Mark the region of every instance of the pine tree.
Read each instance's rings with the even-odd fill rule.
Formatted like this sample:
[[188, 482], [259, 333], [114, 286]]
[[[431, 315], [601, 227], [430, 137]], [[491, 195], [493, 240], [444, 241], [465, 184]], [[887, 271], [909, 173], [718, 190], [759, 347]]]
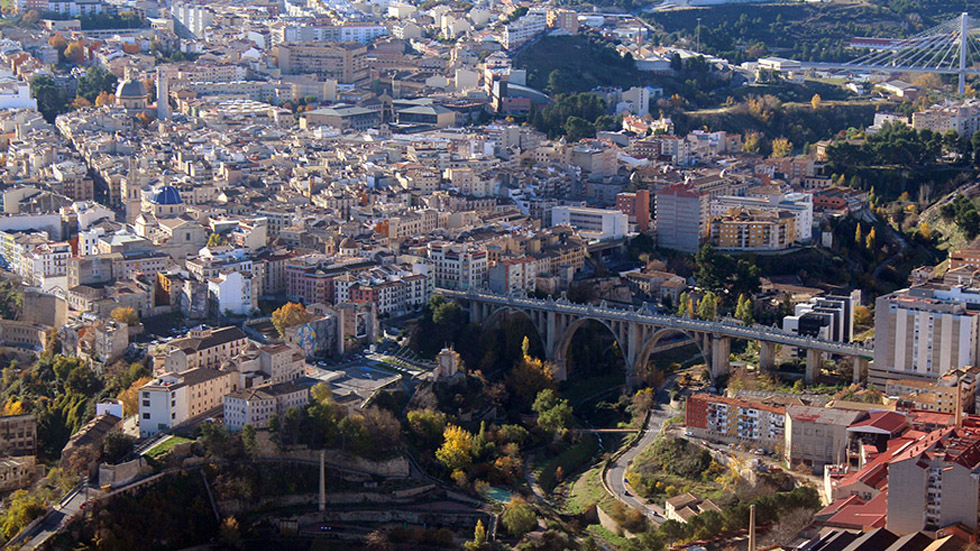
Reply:
[[698, 305], [697, 315], [701, 319], [710, 321], [715, 319], [717, 315], [717, 300], [715, 294], [709, 291], [701, 299]]
[[876, 231], [874, 227], [872, 227], [867, 236], [866, 241], [866, 248], [870, 251], [874, 251], [876, 243]]

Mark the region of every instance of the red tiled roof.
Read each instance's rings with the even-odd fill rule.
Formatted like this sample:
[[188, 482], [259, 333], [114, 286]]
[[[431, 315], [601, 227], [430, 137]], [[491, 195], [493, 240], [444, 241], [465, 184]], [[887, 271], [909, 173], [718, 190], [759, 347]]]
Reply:
[[844, 507], [825, 523], [829, 526], [867, 530], [885, 526], [887, 510], [887, 492], [882, 492], [866, 503], [856, 502]]
[[872, 412], [868, 418], [852, 424], [848, 429], [849, 431], [853, 429], [871, 428], [886, 432], [893, 435], [898, 434], [904, 429], [907, 424], [907, 420], [906, 416], [900, 413], [891, 411], [878, 411]]

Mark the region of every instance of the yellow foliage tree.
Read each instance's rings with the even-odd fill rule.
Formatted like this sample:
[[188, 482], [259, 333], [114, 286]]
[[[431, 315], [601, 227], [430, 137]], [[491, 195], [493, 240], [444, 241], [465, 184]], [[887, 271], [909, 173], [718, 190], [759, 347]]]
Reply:
[[139, 318], [135, 311], [132, 307], [117, 307], [111, 311], [110, 316], [112, 320], [118, 323], [124, 323], [128, 325], [135, 325], [139, 323]]
[[4, 406], [3, 409], [3, 416], [20, 415], [24, 413], [23, 408], [23, 402], [14, 398], [10, 398]]
[[273, 312], [272, 317], [272, 322], [281, 336], [285, 337], [288, 328], [305, 323], [311, 319], [311, 314], [306, 310], [305, 306], [299, 303], [289, 302]]
[[436, 459], [442, 463], [449, 469], [453, 471], [461, 471], [468, 468], [472, 462], [472, 447], [473, 435], [464, 429], [458, 426], [449, 424], [446, 428], [443, 434], [444, 438], [444, 442], [435, 453]]
[[772, 143], [772, 157], [776, 158], [789, 156], [792, 152], [793, 148], [793, 144], [786, 138], [781, 137], [773, 140]]
[[554, 367], [551, 363], [529, 356], [529, 339], [525, 336], [522, 345], [522, 359], [514, 367], [508, 377], [508, 384], [523, 402], [530, 405], [540, 391], [548, 388], [555, 389], [556, 385], [554, 374]]
[[821, 106], [822, 100], [821, 96], [818, 94], [814, 94], [812, 97], [810, 102], [811, 104], [812, 109], [816, 110], [817, 109]]
[[749, 132], [744, 137], [742, 148], [742, 151], [746, 153], [758, 154], [761, 149], [762, 135], [758, 132]]
[[78, 41], [68, 44], [64, 52], [65, 59], [75, 65], [81, 65], [85, 60], [85, 48], [82, 41]]
[[116, 99], [114, 94], [104, 91], [100, 92], [96, 99], [95, 103], [96, 107], [100, 107], [114, 104]]
[[86, 98], [79, 96], [74, 99], [71, 105], [72, 109], [79, 109], [89, 107], [91, 106], [91, 102], [89, 102]]
[[926, 221], [923, 221], [918, 230], [919, 235], [926, 241], [930, 241], [932, 238], [932, 232], [930, 224]]
[[129, 387], [121, 392], [116, 398], [122, 402], [125, 417], [126, 416], [134, 415], [138, 413], [139, 403], [139, 392], [140, 388], [153, 380], [149, 377], [143, 377], [133, 382]]

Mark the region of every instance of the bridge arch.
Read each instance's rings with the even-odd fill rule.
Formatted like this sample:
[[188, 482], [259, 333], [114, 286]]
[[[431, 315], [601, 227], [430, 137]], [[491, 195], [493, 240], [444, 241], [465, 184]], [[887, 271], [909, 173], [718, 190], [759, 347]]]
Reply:
[[[487, 318], [483, 320], [482, 324], [484, 334], [500, 329], [504, 329], [504, 323], [509, 319], [520, 318], [526, 321], [527, 325], [530, 329], [528, 336], [530, 337], [532, 351], [539, 350], [542, 357], [550, 357], [550, 352], [547, 348], [547, 337], [539, 320], [534, 318], [538, 317], [534, 311], [508, 306], [504, 306], [493, 310]], [[535, 347], [536, 343], [540, 347]], [[532, 353], [535, 357], [537, 354]]]
[[699, 353], [704, 360], [706, 364], [710, 365], [711, 359], [709, 352], [704, 345], [705, 335], [677, 328], [665, 327], [656, 330], [640, 347], [635, 358], [634, 365], [630, 367], [637, 374], [646, 367], [656, 346], [666, 337], [672, 335], [682, 335], [693, 344], [696, 346]]
[[617, 331], [615, 326], [608, 321], [597, 317], [585, 316], [575, 320], [565, 328], [555, 341], [553, 349], [549, 351], [549, 358], [557, 367], [556, 379], [565, 380], [568, 374], [568, 354], [570, 345], [577, 331], [592, 321], [605, 329], [619, 347], [626, 363], [627, 377], [630, 369], [628, 356], [629, 344], [621, 333]]

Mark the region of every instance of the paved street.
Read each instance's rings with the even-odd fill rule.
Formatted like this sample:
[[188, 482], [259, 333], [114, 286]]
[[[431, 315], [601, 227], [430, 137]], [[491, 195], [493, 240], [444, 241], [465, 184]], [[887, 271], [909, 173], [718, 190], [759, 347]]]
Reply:
[[633, 491], [628, 489], [625, 479], [626, 471], [632, 460], [651, 444], [661, 432], [664, 422], [678, 413], [669, 408], [669, 392], [675, 382], [675, 376], [671, 376], [658, 391], [656, 404], [651, 410], [647, 422], [645, 432], [639, 441], [615, 461], [610, 464], [606, 472], [606, 484], [612, 491], [615, 497], [627, 505], [643, 511], [653, 521], [658, 524], [663, 521], [662, 511], [659, 506], [649, 505], [635, 495]]
[[97, 494], [98, 490], [82, 488], [68, 499], [57, 506], [46, 515], [29, 533], [25, 534], [22, 549], [28, 551], [38, 547], [59, 530], [63, 523], [80, 512], [88, 498]]

